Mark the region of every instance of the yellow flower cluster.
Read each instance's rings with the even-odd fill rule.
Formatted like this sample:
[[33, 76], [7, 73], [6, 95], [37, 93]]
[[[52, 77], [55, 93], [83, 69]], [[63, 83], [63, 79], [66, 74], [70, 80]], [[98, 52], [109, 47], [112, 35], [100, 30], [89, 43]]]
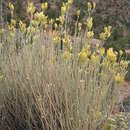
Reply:
[[[120, 84], [124, 83], [125, 79], [126, 71], [128, 67], [128, 65], [130, 62], [130, 61], [121, 60], [119, 63], [120, 72], [116, 73], [115, 76], [115, 81]], [[116, 65], [114, 69], [115, 71], [118, 65], [117, 66]], [[119, 69], [118, 68], [118, 70], [119, 70]]]
[[64, 2], [61, 8], [61, 12], [64, 16], [65, 12], [66, 14], [67, 8], [65, 4]]
[[56, 44], [56, 46], [58, 46], [61, 40], [59, 36], [60, 35], [56, 35], [54, 39], [54, 40]]
[[99, 36], [102, 41], [104, 41], [106, 37], [105, 38], [105, 33], [101, 32], [103, 33], [100, 33], [100, 36]]
[[14, 5], [13, 4], [9, 2], [9, 7], [11, 11], [14, 11]]
[[93, 38], [94, 34], [93, 31], [88, 31], [87, 34], [87, 38]]
[[99, 44], [97, 42], [96, 44], [96, 50], [100, 49], [99, 48]]
[[123, 69], [127, 69], [128, 67], [129, 62], [130, 63], [129, 61], [121, 60], [120, 63], [120, 67]]
[[90, 16], [87, 20], [87, 26], [88, 30], [91, 30], [93, 25], [93, 18], [91, 17]]
[[100, 62], [100, 55], [96, 54], [96, 52], [93, 52], [91, 56], [91, 60], [93, 64], [94, 62], [94, 64]]
[[36, 12], [34, 15], [35, 20], [41, 22], [43, 20], [44, 16], [43, 12], [38, 13], [40, 12]]
[[8, 30], [14, 32], [16, 31], [16, 20], [12, 19], [11, 20], [10, 24], [8, 24]]
[[33, 14], [35, 11], [35, 7], [33, 3], [31, 1], [29, 4], [28, 2], [27, 13], [29, 14]]
[[92, 9], [92, 6], [90, 2], [88, 2], [88, 11], [89, 13]]
[[88, 56], [85, 50], [83, 50], [80, 52], [80, 57], [82, 62], [83, 61], [84, 62]]
[[105, 27], [104, 30], [106, 36], [108, 39], [111, 35], [111, 28], [113, 27], [109, 26], [107, 27]]
[[46, 27], [48, 16], [46, 16], [42, 13], [44, 12], [36, 12], [34, 15], [34, 17], [36, 21], [34, 21], [38, 24], [36, 25], [41, 24], [43, 28], [47, 28]]
[[73, 1], [74, 0], [68, 0], [68, 6], [71, 5], [72, 5]]
[[94, 63], [96, 61], [96, 57], [95, 52], [91, 55], [91, 61]]
[[9, 8], [11, 12], [11, 16], [12, 14], [13, 16], [14, 6], [13, 4], [9, 2]]
[[105, 48], [101, 48], [100, 51], [101, 56], [103, 56], [105, 53]]
[[91, 16], [91, 12], [93, 12], [94, 8], [95, 10], [96, 4], [94, 1], [93, 4], [90, 2], [88, 2], [88, 7], [89, 17], [87, 18], [87, 22], [86, 35], [86, 39], [87, 37], [86, 41], [90, 40], [89, 39], [94, 37], [94, 32], [92, 31], [93, 23], [93, 18]]
[[76, 14], [79, 19], [80, 14], [80, 10], [79, 9], [76, 13]]
[[80, 57], [82, 63], [83, 62], [88, 58], [88, 55], [89, 57], [91, 53], [90, 48], [90, 46], [88, 45], [86, 49], [83, 48], [79, 54], [79, 59]]
[[45, 11], [48, 7], [48, 3], [46, 2], [44, 3], [42, 3], [41, 6], [42, 11]]
[[121, 49], [119, 52], [120, 56], [124, 55], [123, 54], [123, 51]]
[[107, 60], [112, 62], [116, 62], [117, 58], [117, 55], [114, 53], [113, 48], [109, 48], [107, 51]]
[[59, 21], [62, 26], [64, 23], [65, 18], [64, 15], [60, 15], [62, 16], [59, 16], [59, 18], [56, 18], [56, 21]]
[[89, 12], [93, 9], [94, 10], [96, 6], [96, 4], [97, 3], [93, 2], [93, 6], [89, 1], [88, 4], [88, 12]]
[[[65, 4], [66, 10], [67, 12], [69, 10], [71, 5], [72, 5], [73, 1], [74, 0], [66, 0], [68, 1], [64, 4], [63, 2], [63, 7]], [[62, 12], [61, 11], [61, 13], [62, 13]]]
[[54, 21], [52, 18], [49, 20], [49, 24], [52, 25], [53, 25]]
[[72, 49], [72, 44], [70, 38], [67, 34], [65, 34], [63, 39], [61, 40], [63, 40], [63, 44], [65, 48], [69, 51], [73, 50]]
[[99, 36], [102, 41], [104, 41], [108, 39], [111, 35], [111, 26], [106, 27], [104, 28], [104, 32], [100, 33], [100, 36]]
[[71, 6], [73, 1], [72, 0], [68, 0], [65, 4], [64, 1], [61, 8], [61, 16], [58, 16], [60, 17], [55, 20], [62, 22], [61, 23], [61, 25], [63, 25], [65, 18], [64, 18], [66, 13], [69, 11], [70, 7]]
[[116, 76], [115, 74], [115, 81], [120, 84], [124, 83], [125, 77], [119, 73], [118, 72]]
[[11, 25], [15, 27], [16, 25], [16, 20], [15, 19], [11, 19]]
[[26, 31], [26, 24], [24, 23], [20, 20], [19, 25], [21, 32], [25, 33]]
[[79, 22], [78, 25], [78, 31], [80, 32], [82, 28], [82, 23]]

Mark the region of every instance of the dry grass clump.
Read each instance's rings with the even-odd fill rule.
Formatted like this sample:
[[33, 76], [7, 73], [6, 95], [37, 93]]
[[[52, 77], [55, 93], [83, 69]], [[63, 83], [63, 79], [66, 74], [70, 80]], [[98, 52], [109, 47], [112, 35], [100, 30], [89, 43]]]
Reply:
[[[47, 3], [42, 3], [42, 11], [34, 14], [35, 8], [32, 3], [29, 3], [27, 10], [30, 20], [30, 25], [26, 26], [21, 20], [19, 24], [20, 28], [18, 32], [15, 26], [15, 22], [14, 18], [8, 26], [8, 33], [6, 38], [2, 40], [3, 47], [1, 49], [2, 54], [1, 57], [1, 67], [3, 75], [1, 82], [1, 95], [0, 108], [1, 114], [0, 123], [0, 128], [4, 130], [8, 129], [15, 130], [96, 130], [107, 129], [108, 125], [108, 119], [112, 113], [118, 100], [118, 86], [124, 81], [124, 77], [126, 73], [126, 69], [129, 63], [123, 60], [122, 59], [122, 51], [120, 51], [119, 60], [115, 51], [111, 48], [107, 51], [97, 44], [95, 47], [91, 47], [91, 41], [95, 35], [92, 30], [93, 20], [91, 16], [91, 12], [95, 7], [97, 5], [88, 3], [89, 18], [87, 20], [86, 32], [82, 39], [81, 35], [81, 24], [77, 21], [78, 28], [76, 29], [74, 39], [68, 35], [66, 24], [67, 12], [72, 4], [72, 0], [68, 0], [68, 2], [63, 4], [61, 11], [61, 16], [57, 19], [59, 23], [53, 22], [52, 18], [48, 23], [47, 16], [45, 16], [43, 12], [47, 7]], [[109, 26], [104, 28], [104, 31], [99, 36], [103, 43], [111, 36], [111, 27]], [[52, 27], [54, 26], [54, 32], [51, 27], [52, 34], [48, 36], [45, 32], [47, 23]], [[13, 8], [11, 4], [10, 4], [11, 13], [13, 18]], [[76, 40], [77, 35], [80, 39], [80, 44]], [[77, 18], [79, 17], [80, 13], [78, 10], [77, 14]]]
[[56, 57], [54, 48], [52, 46], [37, 44], [31, 48], [28, 46], [24, 47], [19, 54], [10, 55], [3, 67], [5, 75], [5, 80], [3, 84], [5, 90], [3, 94], [4, 97], [2, 114], [4, 118], [3, 120], [6, 126], [8, 126], [12, 129], [38, 129], [50, 129], [54, 130], [61, 129], [65, 130], [72, 129], [96, 129], [104, 124], [108, 117], [112, 112], [115, 104], [117, 100], [117, 95], [116, 95], [118, 91], [111, 73], [101, 68], [98, 64], [94, 64], [90, 62], [87, 62], [86, 65], [80, 66], [78, 61], [76, 59], [71, 61], [65, 61], [60, 57]]

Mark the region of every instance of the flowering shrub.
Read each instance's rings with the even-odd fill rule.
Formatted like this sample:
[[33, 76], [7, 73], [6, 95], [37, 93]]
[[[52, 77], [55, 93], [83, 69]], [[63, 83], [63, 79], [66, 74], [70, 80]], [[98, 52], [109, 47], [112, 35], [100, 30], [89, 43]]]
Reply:
[[[15, 21], [13, 14], [13, 4], [9, 4], [12, 16], [11, 21], [8, 25], [8, 29], [1, 32], [1, 53], [2, 51], [1, 60], [1, 66], [3, 74], [1, 81], [4, 87], [1, 94], [3, 100], [1, 103], [2, 119], [1, 117], [2, 127], [0, 128], [6, 129], [8, 128], [13, 129], [26, 130], [24, 129], [45, 130], [98, 130], [105, 129], [107, 122], [113, 111], [118, 100], [118, 87], [124, 82], [124, 78], [126, 74], [128, 65], [129, 62], [122, 59], [122, 52], [120, 49], [120, 55], [111, 48], [107, 50], [102, 47], [106, 40], [111, 36], [111, 26], [104, 27], [104, 32], [99, 33], [99, 38], [102, 42], [102, 46], [97, 43], [95, 47], [92, 47], [92, 39], [94, 38], [92, 13], [96, 7], [95, 3], [88, 3], [88, 10], [89, 16], [86, 22], [86, 32], [82, 35], [82, 23], [79, 22], [80, 10], [77, 11], [77, 21], [75, 25], [75, 32], [74, 36], [70, 36], [67, 26], [69, 23], [68, 17], [71, 5], [73, 0], [69, 0], [61, 6], [61, 15], [55, 19], [48, 19], [48, 16], [44, 13], [48, 6], [47, 2], [42, 4], [40, 12], [37, 12], [33, 3], [28, 3], [27, 12], [29, 21], [29, 25], [26, 25], [23, 21]], [[19, 28], [15, 28], [17, 23], [18, 22]]]

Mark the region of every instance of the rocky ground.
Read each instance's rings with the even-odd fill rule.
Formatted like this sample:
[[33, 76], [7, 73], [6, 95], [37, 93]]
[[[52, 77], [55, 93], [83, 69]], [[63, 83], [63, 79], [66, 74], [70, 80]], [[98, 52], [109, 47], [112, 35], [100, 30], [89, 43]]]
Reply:
[[125, 112], [128, 116], [128, 124], [130, 129], [130, 82], [125, 82], [124, 86], [120, 88], [120, 102], [122, 103], [121, 106], [121, 111]]

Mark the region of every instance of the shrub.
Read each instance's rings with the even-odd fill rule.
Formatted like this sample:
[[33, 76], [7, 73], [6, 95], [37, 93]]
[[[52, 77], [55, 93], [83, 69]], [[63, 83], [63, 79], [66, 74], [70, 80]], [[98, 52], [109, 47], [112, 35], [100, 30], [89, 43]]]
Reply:
[[[1, 67], [3, 75], [1, 78], [1, 96], [2, 98], [0, 112], [1, 110], [1, 116], [0, 120], [1, 124], [1, 129], [28, 130], [28, 129], [35, 130], [94, 130], [107, 129], [108, 125], [108, 120], [112, 113], [118, 100], [118, 88], [124, 81], [128, 62], [122, 59], [122, 51], [120, 51], [120, 61], [117, 60], [117, 53], [111, 48], [106, 50], [97, 44], [93, 47], [91, 42], [94, 36], [92, 29], [93, 25], [93, 19], [91, 14], [95, 7], [95, 3], [88, 3], [88, 9], [89, 15], [87, 22], [86, 31], [84, 35], [81, 34], [82, 24], [77, 20], [75, 27], [74, 37], [70, 37], [67, 25], [68, 25], [67, 16], [73, 1], [69, 0], [61, 6], [61, 15], [55, 21], [47, 19], [47, 16], [43, 13], [47, 8], [47, 3], [43, 3], [41, 12], [36, 12], [33, 3], [29, 3], [27, 9], [30, 21], [29, 26], [21, 21], [19, 23], [19, 30], [16, 29], [16, 22], [13, 18], [13, 14], [11, 21], [8, 26], [8, 31], [5, 31], [2, 38], [2, 45], [1, 49], [2, 55], [0, 56], [1, 60]], [[100, 35], [100, 39], [102, 40], [102, 44], [111, 36], [111, 26], [104, 27], [104, 31]], [[49, 23], [50, 31], [47, 32], [47, 23]], [[79, 12], [76, 17], [79, 18]]]

